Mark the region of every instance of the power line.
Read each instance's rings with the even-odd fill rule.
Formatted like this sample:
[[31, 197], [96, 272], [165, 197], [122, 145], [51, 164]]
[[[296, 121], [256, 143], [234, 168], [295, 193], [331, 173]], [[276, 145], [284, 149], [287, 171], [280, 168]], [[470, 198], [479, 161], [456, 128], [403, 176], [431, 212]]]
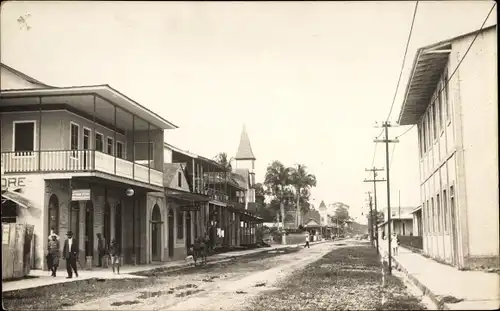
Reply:
[[407, 133], [414, 127], [415, 127], [415, 124], [414, 124], [404, 132], [398, 136], [396, 137], [399, 138], [403, 136]]
[[410, 41], [412, 34], [414, 24], [418, 6], [419, 2], [420, 1], [416, 1], [416, 2], [413, 14], [412, 21], [410, 28], [409, 34], [408, 36], [404, 54], [403, 58], [400, 72], [393, 99], [389, 112], [387, 117], [386, 122], [389, 121], [392, 111], [397, 95], [402, 75], [408, 50]]
[[[394, 144], [393, 147], [391, 154], [389, 168], [392, 169], [392, 162], [394, 157], [392, 156], [394, 156], [394, 152], [395, 150], [396, 144]], [[396, 139], [398, 138], [397, 136]]]
[[[441, 95], [441, 94], [446, 88], [450, 82], [455, 73], [457, 72], [461, 64], [467, 55], [471, 48], [475, 42], [481, 31], [484, 27], [488, 19], [496, 5], [496, 2], [495, 2], [488, 13], [482, 24], [480, 28], [476, 33], [473, 39], [469, 45], [463, 56], [460, 60], [450, 76], [446, 80], [444, 84], [440, 90], [438, 91], [437, 95], [429, 106], [432, 106]], [[400, 135], [395, 138], [397, 139], [403, 136], [411, 130], [416, 124], [413, 124], [413, 125]], [[393, 146], [393, 147], [391, 159], [391, 164], [389, 165], [392, 165], [392, 161], [396, 145]]]
[[[410, 42], [412, 34], [419, 2], [420, 1], [416, 1], [416, 2], [412, 18], [410, 29], [407, 40], [406, 45], [401, 67], [400, 72], [393, 99], [386, 121], [387, 122], [389, 121], [392, 111], [397, 95], [402, 75], [403, 71]], [[376, 146], [378, 145], [375, 145], [372, 163], [372, 167], [374, 164], [374, 162], [376, 154]], [[380, 133], [377, 135], [376, 139], [379, 139], [382, 134], [383, 134], [384, 130], [383, 128]]]

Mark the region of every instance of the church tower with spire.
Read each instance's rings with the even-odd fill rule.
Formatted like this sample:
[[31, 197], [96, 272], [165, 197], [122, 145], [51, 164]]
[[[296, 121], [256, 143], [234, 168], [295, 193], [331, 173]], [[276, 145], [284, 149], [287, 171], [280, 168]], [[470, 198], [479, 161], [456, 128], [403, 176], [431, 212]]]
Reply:
[[251, 179], [251, 186], [255, 185], [255, 164], [256, 158], [252, 150], [249, 138], [245, 127], [244, 125], [241, 134], [239, 146], [235, 158], [235, 163], [236, 169], [248, 169]]

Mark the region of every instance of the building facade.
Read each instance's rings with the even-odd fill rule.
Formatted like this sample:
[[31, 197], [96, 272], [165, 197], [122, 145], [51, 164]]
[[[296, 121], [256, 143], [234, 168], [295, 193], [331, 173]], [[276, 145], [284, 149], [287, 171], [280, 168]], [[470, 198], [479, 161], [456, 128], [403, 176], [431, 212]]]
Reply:
[[161, 198], [149, 197], [148, 192], [163, 192], [163, 130], [176, 128], [176, 126], [107, 85], [57, 88], [41, 84], [35, 85], [36, 81], [6, 66], [2, 66], [2, 91], [0, 97], [2, 188], [2, 222], [28, 223], [35, 226], [34, 237], [33, 268], [38, 269], [46, 268], [44, 254], [51, 228], [63, 238], [68, 231], [73, 232], [80, 248], [80, 262], [90, 262], [97, 265], [97, 233], [102, 233], [108, 245], [113, 238], [121, 245], [124, 263], [145, 263], [149, 260], [147, 248], [140, 246], [148, 245], [150, 212], [156, 205], [162, 205]]
[[426, 254], [435, 259], [462, 268], [499, 266], [499, 250], [498, 143], [497, 38], [496, 25], [419, 49], [416, 56], [399, 118], [399, 125], [418, 125], [418, 134], [423, 233], [423, 249]]

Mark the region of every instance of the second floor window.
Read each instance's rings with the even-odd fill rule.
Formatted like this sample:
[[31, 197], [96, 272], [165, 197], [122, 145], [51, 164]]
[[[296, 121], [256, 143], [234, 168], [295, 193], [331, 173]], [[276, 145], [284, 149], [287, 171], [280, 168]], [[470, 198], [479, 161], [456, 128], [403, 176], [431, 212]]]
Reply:
[[427, 149], [427, 126], [426, 117], [424, 116], [422, 124], [422, 143], [424, 155], [426, 153]]
[[444, 101], [446, 117], [446, 121], [449, 121], [450, 119], [450, 101], [449, 92], [448, 71], [449, 70], [445, 69], [444, 78], [444, 97], [445, 95]]
[[443, 105], [444, 99], [441, 91], [442, 85], [438, 87], [439, 93], [438, 93], [439, 119], [440, 125], [440, 129], [443, 130], [444, 118], [444, 112]]
[[123, 160], [124, 156], [124, 147], [122, 142], [117, 141], [116, 144], [116, 155], [118, 158], [122, 158]]
[[77, 124], [71, 123], [70, 134], [70, 150], [78, 150], [79, 144], [79, 127]]
[[98, 151], [103, 152], [104, 150], [104, 142], [103, 135], [99, 133], [96, 133], [95, 136], [95, 149]]
[[179, 172], [177, 174], [178, 183], [178, 187], [181, 188], [182, 186], [182, 174], [183, 173]]
[[432, 107], [432, 120], [433, 134], [433, 138], [436, 139], [437, 139], [437, 104], [433, 104]]
[[107, 144], [106, 153], [110, 155], [113, 155], [113, 147], [114, 143], [113, 138], [108, 137], [107, 140]]
[[35, 141], [35, 121], [22, 121], [20, 122], [14, 122], [13, 136], [14, 144], [14, 150], [12, 151], [19, 152], [30, 152], [34, 151]]

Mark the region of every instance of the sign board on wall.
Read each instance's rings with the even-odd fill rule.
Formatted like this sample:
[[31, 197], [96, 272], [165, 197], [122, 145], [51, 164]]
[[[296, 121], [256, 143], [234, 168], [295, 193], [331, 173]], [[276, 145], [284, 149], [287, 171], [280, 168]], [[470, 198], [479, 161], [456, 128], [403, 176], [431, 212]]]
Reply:
[[90, 189], [74, 189], [76, 190], [72, 190], [72, 201], [86, 201], [91, 200], [91, 193]]

